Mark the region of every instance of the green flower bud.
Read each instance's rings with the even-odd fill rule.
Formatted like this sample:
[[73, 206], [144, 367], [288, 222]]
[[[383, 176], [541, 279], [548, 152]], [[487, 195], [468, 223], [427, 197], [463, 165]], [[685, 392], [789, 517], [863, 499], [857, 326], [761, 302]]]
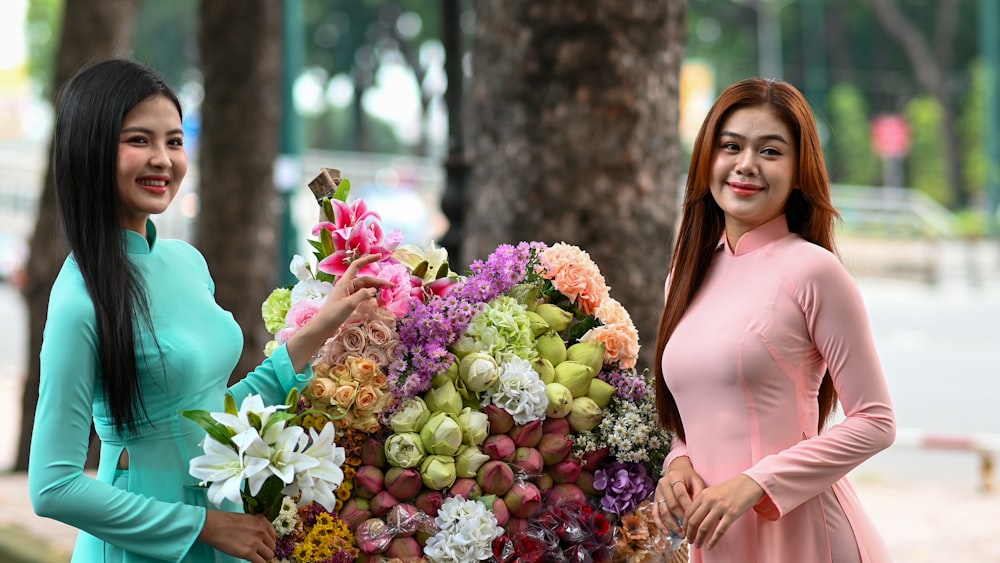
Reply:
[[405, 398], [402, 402], [400, 409], [393, 417], [390, 422], [391, 429], [396, 433], [411, 432], [418, 432], [426, 423], [430, 417], [431, 413], [423, 399], [417, 396]]
[[540, 356], [550, 361], [553, 366], [557, 366], [567, 359], [567, 348], [561, 336], [555, 332], [550, 331], [538, 337], [535, 341], [535, 346]]
[[426, 452], [433, 455], [439, 455], [452, 456], [457, 453], [462, 443], [463, 434], [462, 429], [455, 415], [447, 412], [435, 412], [420, 431], [420, 436]]
[[462, 430], [463, 436], [463, 443], [470, 445], [477, 445], [481, 444], [489, 433], [489, 418], [485, 413], [476, 409], [465, 407], [458, 416], [458, 422]]
[[460, 361], [458, 371], [460, 379], [465, 382], [465, 387], [471, 391], [478, 392], [484, 391], [496, 382], [499, 376], [499, 367], [496, 361], [491, 355], [480, 352], [468, 354]]
[[573, 314], [555, 305], [548, 303], [544, 303], [537, 306], [535, 312], [541, 316], [549, 325], [551, 329], [556, 332], [561, 332], [567, 328], [573, 319]]
[[574, 398], [586, 396], [589, 390], [594, 373], [592, 369], [586, 365], [573, 361], [568, 360], [555, 367], [555, 375], [554, 382], [560, 383], [568, 388], [572, 394]]
[[532, 336], [536, 337], [550, 330], [549, 324], [539, 315], [535, 312], [529, 310], [527, 313], [527, 317], [529, 321], [529, 325]]
[[604, 365], [605, 345], [603, 342], [580, 342], [571, 346], [567, 350], [567, 359], [589, 366], [595, 375], [601, 371]]
[[490, 460], [490, 457], [482, 452], [478, 446], [463, 446], [459, 451], [455, 459], [456, 473], [458, 477], [467, 478], [475, 478], [478, 470], [485, 462]]
[[443, 385], [445, 381], [455, 382], [458, 378], [458, 358], [451, 354], [453, 360], [447, 370], [435, 374], [432, 380], [432, 387], [439, 387]]
[[477, 351], [477, 346], [474, 338], [467, 336], [463, 336], [449, 347], [449, 349], [459, 360], [470, 353]]
[[612, 397], [616, 391], [615, 387], [596, 377], [592, 379], [590, 388], [586, 396], [592, 399], [599, 407], [603, 409], [607, 407]]
[[578, 432], [591, 430], [597, 426], [603, 418], [603, 411], [593, 400], [586, 396], [582, 396], [574, 399], [571, 410], [567, 418], [573, 430]]
[[546, 409], [546, 414], [547, 418], [562, 418], [567, 416], [572, 408], [573, 398], [571, 391], [564, 385], [560, 383], [553, 382], [546, 385], [546, 394], [548, 398], [548, 406]]
[[425, 452], [421, 438], [419, 434], [412, 432], [406, 432], [390, 435], [385, 442], [385, 450], [386, 458], [389, 464], [396, 467], [414, 467], [420, 464], [425, 456]]
[[443, 455], [429, 455], [422, 462], [420, 468], [420, 472], [423, 483], [427, 488], [435, 490], [444, 490], [451, 486], [455, 481], [457, 477], [455, 460], [451, 456]]
[[553, 365], [548, 359], [539, 357], [532, 362], [532, 367], [538, 374], [542, 382], [547, 384], [554, 381], [555, 373]]
[[446, 381], [443, 385], [431, 389], [425, 393], [424, 398], [426, 404], [429, 410], [433, 412], [444, 412], [457, 415], [462, 410], [462, 398], [455, 386], [451, 381]]

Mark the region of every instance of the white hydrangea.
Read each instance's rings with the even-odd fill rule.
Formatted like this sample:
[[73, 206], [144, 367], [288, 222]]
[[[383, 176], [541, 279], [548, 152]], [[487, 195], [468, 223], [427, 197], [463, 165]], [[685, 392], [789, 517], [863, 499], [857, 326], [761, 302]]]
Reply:
[[500, 365], [498, 381], [484, 393], [483, 406], [494, 404], [504, 409], [510, 413], [517, 424], [524, 424], [531, 421], [543, 418], [548, 404], [548, 398], [546, 392], [546, 386], [532, 366], [531, 362], [515, 356]]
[[465, 563], [471, 561], [485, 561], [492, 557], [492, 541], [504, 533], [503, 528], [499, 526], [492, 512], [481, 502], [457, 496], [446, 499], [439, 509], [435, 522], [439, 529], [437, 533], [428, 539], [423, 553], [432, 563]]

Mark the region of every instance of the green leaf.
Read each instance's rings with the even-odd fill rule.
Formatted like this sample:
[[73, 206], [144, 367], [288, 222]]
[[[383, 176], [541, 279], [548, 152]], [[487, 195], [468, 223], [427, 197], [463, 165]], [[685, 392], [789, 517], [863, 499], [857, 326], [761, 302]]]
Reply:
[[331, 200], [328, 197], [321, 200], [321, 206], [324, 214], [328, 221], [334, 222], [335, 216]]
[[289, 408], [292, 412], [297, 409], [299, 397], [299, 389], [294, 387], [289, 391], [289, 392], [286, 398], [286, 402], [285, 403]]
[[262, 420], [258, 414], [251, 411], [252, 412], [247, 412], [247, 419], [251, 426], [259, 431], [262, 431]]
[[200, 410], [194, 410], [190, 411], [181, 411], [181, 415], [193, 421], [203, 428], [210, 437], [223, 444], [235, 446], [231, 439], [235, 434], [231, 429], [215, 420], [208, 411]]
[[320, 240], [322, 244], [322, 250], [325, 256], [331, 255], [336, 251], [332, 237], [331, 232], [327, 229], [321, 229], [320, 236]]
[[[346, 178], [342, 178], [333, 197], [339, 201], [346, 202], [348, 198], [350, 192], [351, 186], [350, 180]], [[332, 217], [332, 212], [330, 216]]]
[[321, 254], [323, 251], [323, 247], [322, 242], [314, 239], [309, 239], [307, 242], [317, 251], [316, 256], [319, 259], [326, 257]]

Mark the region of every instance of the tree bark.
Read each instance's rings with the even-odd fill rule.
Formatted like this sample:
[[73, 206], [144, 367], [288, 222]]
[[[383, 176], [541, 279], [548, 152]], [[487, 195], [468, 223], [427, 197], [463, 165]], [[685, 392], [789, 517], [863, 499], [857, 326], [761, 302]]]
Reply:
[[[35, 229], [30, 242], [30, 253], [26, 267], [27, 279], [23, 292], [27, 303], [29, 327], [28, 351], [28, 363], [22, 400], [21, 432], [14, 470], [23, 471], [27, 469], [30, 444], [37, 403], [40, 372], [39, 356], [51, 288], [67, 254], [57, 214], [54, 190], [54, 180], [50, 164], [47, 168], [39, 205]], [[131, 49], [138, 0], [111, 0], [96, 2], [89, 0], [65, 0], [60, 40], [51, 92], [57, 93], [62, 87], [83, 64], [94, 59], [127, 55]]]
[[261, 362], [263, 346], [270, 339], [261, 320], [260, 305], [278, 282], [276, 267], [279, 230], [278, 212], [280, 205], [273, 178], [274, 163], [278, 153], [280, 119], [282, 67], [282, 3], [268, 0], [246, 0], [238, 3], [203, 0], [200, 5], [200, 24], [199, 34], [205, 95], [202, 107], [202, 134], [199, 159], [201, 204], [196, 237], [197, 245], [205, 256], [215, 282], [217, 302], [232, 313], [244, 332], [243, 354], [231, 377], [232, 382], [242, 378]]
[[674, 237], [680, 177], [680, 149], [678, 127], [679, 78], [685, 39], [684, 0], [613, 0], [573, 1], [483, 0], [478, 3], [470, 95], [471, 111], [470, 154], [471, 170], [462, 263], [487, 256], [499, 243], [533, 240], [576, 244], [588, 252], [604, 273], [614, 295], [630, 312], [644, 343], [639, 367], [651, 367], [656, 330], [663, 302], [663, 284]]

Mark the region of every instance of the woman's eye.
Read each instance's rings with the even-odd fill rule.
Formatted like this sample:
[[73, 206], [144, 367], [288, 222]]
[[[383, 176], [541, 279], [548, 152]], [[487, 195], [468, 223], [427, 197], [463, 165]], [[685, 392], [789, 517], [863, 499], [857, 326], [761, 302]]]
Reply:
[[182, 146], [184, 145], [183, 140], [182, 138], [176, 138], [168, 141], [168, 144], [172, 146]]
[[730, 142], [726, 142], [722, 143], [722, 150], [732, 151], [735, 152], [739, 150], [739, 146], [735, 143]]
[[774, 148], [766, 148], [761, 151], [762, 155], [771, 156], [780, 156], [781, 152]]

